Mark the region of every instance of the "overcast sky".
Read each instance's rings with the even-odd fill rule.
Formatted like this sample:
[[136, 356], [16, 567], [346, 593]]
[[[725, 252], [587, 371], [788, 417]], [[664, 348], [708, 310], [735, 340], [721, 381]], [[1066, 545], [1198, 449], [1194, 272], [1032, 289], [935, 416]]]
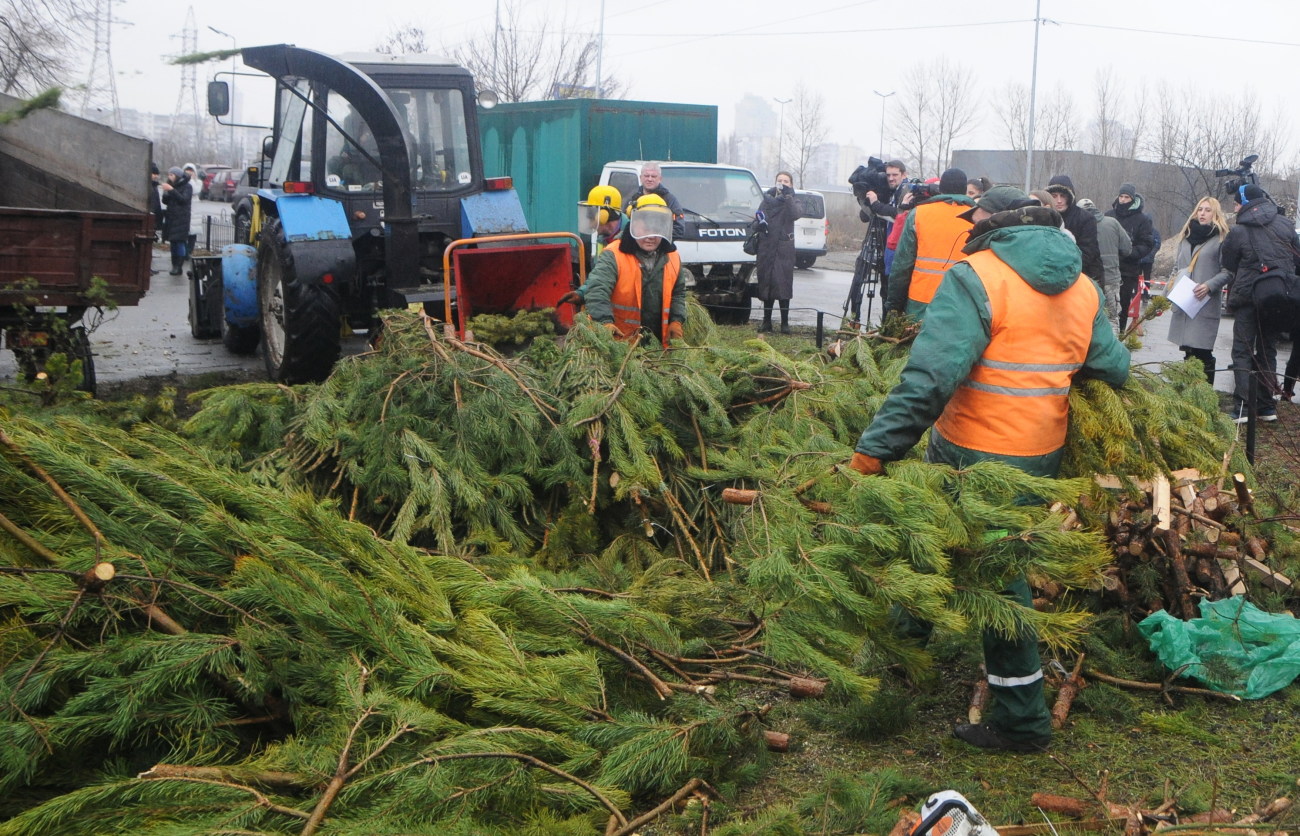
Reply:
[[[857, 0], [521, 0], [525, 19], [595, 33], [604, 6], [604, 72], [628, 84], [627, 98], [717, 105], [722, 135], [732, 130], [734, 104], [746, 93], [786, 99], [800, 80], [822, 93], [826, 101], [830, 140], [878, 151], [882, 100], [887, 123], [892, 100], [875, 95], [901, 90], [906, 69], [935, 55], [947, 55], [977, 77], [984, 112], [979, 126], [955, 147], [1002, 147], [997, 129], [995, 92], [1009, 81], [1031, 82], [1036, 0]], [[1077, 110], [1088, 114], [1097, 70], [1111, 66], [1125, 80], [1121, 92], [1133, 96], [1141, 84], [1154, 93], [1161, 82], [1220, 95], [1251, 88], [1266, 113], [1294, 107], [1300, 58], [1300, 1], [1252, 0], [1238, 4], [1207, 0], [1042, 0], [1037, 86], [1040, 99], [1061, 84], [1074, 94]], [[167, 60], [181, 51], [187, 15], [192, 10], [199, 51], [267, 43], [286, 42], [330, 53], [372, 50], [402, 24], [422, 27], [439, 53], [491, 32], [496, 0], [201, 0], [159, 3], [154, 0], [116, 0], [112, 55], [121, 106], [170, 114], [180, 98], [182, 71]], [[216, 67], [199, 67], [199, 103], [203, 107], [203, 85]]]

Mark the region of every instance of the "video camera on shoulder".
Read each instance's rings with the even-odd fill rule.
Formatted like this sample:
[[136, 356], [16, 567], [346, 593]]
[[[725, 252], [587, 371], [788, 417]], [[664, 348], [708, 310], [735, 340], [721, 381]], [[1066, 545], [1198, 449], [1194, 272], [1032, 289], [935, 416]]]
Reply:
[[879, 195], [888, 193], [890, 188], [885, 170], [885, 162], [876, 157], [869, 157], [867, 164], [858, 166], [848, 179], [856, 198], [862, 200], [867, 192], [872, 191]]
[[1230, 178], [1223, 183], [1224, 193], [1230, 197], [1236, 194], [1241, 186], [1251, 184], [1258, 185], [1258, 178], [1253, 170], [1253, 166], [1259, 158], [1259, 154], [1251, 154], [1240, 161], [1238, 168], [1227, 168], [1215, 170], [1215, 176]]

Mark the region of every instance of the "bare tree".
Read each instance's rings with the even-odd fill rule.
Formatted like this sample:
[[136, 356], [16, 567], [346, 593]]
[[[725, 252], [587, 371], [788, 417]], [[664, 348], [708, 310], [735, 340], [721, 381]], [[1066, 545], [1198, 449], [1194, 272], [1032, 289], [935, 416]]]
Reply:
[[543, 12], [525, 20], [520, 0], [508, 0], [503, 6], [500, 26], [480, 34], [450, 50], [452, 57], [472, 72], [481, 87], [495, 90], [503, 102], [590, 96], [613, 98], [623, 95], [624, 83], [608, 76], [601, 79], [601, 91], [595, 91], [594, 69], [599, 45], [595, 34], [575, 33], [566, 18], [547, 17]]
[[424, 29], [416, 25], [407, 23], [396, 27], [388, 34], [377, 48], [378, 52], [386, 54], [407, 55], [425, 54], [431, 52]]
[[936, 174], [946, 167], [954, 142], [974, 127], [978, 112], [978, 104], [973, 73], [941, 57], [928, 63], [914, 65], [906, 72], [900, 104], [902, 113], [890, 135], [915, 165], [916, 175]]
[[1095, 72], [1094, 92], [1095, 110], [1094, 119], [1091, 125], [1090, 148], [1091, 153], [1102, 155], [1113, 155], [1118, 149], [1120, 128], [1119, 121], [1119, 98], [1118, 85], [1113, 68], [1109, 65]]
[[78, 54], [83, 39], [94, 22], [94, 7], [88, 0], [0, 0], [0, 91], [29, 97], [50, 86], [71, 86], [70, 75], [74, 68], [69, 64], [69, 57]]
[[786, 128], [786, 136], [782, 138], [785, 146], [794, 152], [790, 156], [796, 183], [801, 189], [815, 149], [825, 142], [828, 132], [825, 116], [825, 102], [823, 96], [800, 81], [793, 91], [791, 106], [792, 113]]

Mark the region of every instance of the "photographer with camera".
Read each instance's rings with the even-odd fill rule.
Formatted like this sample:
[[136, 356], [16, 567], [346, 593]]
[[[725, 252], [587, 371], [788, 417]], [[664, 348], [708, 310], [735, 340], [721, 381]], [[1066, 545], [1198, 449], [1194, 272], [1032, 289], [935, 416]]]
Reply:
[[907, 172], [906, 165], [900, 160], [894, 159], [884, 165], [885, 189], [873, 188], [866, 191], [860, 203], [865, 201], [866, 205], [877, 218], [893, 219], [898, 213], [910, 191], [906, 189], [900, 189]]
[[943, 172], [937, 186], [938, 195], [921, 199], [916, 208], [907, 213], [905, 220], [896, 220], [895, 226], [902, 230], [889, 275], [889, 288], [885, 311], [899, 311], [921, 320], [948, 267], [960, 258], [972, 225], [966, 211], [977, 204], [964, 194], [967, 182], [966, 173], [959, 169], [951, 168]]
[[[1275, 275], [1294, 285], [1297, 268], [1300, 263], [1300, 242], [1295, 227], [1260, 186], [1252, 182], [1239, 185], [1234, 195], [1236, 206], [1236, 223], [1224, 239], [1221, 249], [1221, 266], [1232, 274], [1225, 310], [1234, 314], [1232, 353], [1235, 405], [1233, 420], [1244, 424], [1252, 411], [1263, 421], [1277, 421], [1272, 395], [1277, 389], [1276, 345], [1279, 331], [1289, 326], [1296, 316], [1289, 303], [1261, 292], [1261, 287], [1272, 283]], [[1249, 174], [1249, 165], [1243, 160], [1244, 174]]]
[[795, 262], [794, 223], [801, 216], [794, 197], [793, 178], [789, 172], [781, 171], [776, 176], [776, 185], [765, 192], [760, 209], [767, 222], [768, 232], [759, 238], [759, 245], [756, 257], [757, 295], [764, 307], [762, 324], [758, 329], [763, 332], [772, 332], [773, 303], [779, 301], [781, 316], [780, 332], [789, 334], [789, 306], [793, 293], [793, 277]]

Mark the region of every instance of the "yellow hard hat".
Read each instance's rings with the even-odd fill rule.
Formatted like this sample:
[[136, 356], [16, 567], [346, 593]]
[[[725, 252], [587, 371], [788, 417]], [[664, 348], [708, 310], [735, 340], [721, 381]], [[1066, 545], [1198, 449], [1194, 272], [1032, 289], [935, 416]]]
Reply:
[[609, 206], [620, 207], [622, 204], [621, 194], [617, 188], [610, 185], [596, 185], [589, 191], [586, 202], [590, 205]]
[[646, 194], [638, 198], [633, 204], [632, 209], [637, 210], [652, 206], [664, 207], [667, 208], [667, 204], [663, 198], [656, 194]]

